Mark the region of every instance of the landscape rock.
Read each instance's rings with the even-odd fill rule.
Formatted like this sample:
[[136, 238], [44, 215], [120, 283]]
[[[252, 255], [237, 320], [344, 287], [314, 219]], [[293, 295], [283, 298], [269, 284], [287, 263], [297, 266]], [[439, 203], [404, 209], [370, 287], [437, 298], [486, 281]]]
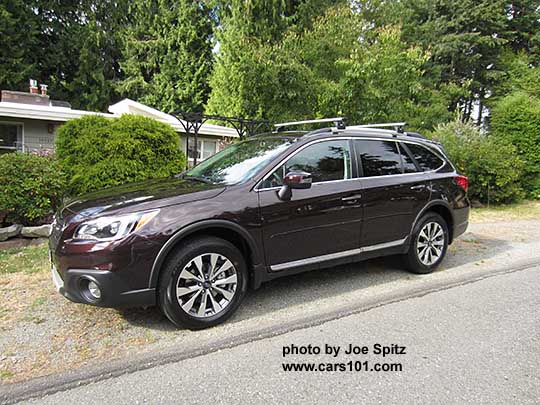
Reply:
[[31, 238], [48, 238], [50, 231], [51, 225], [40, 225], [42, 226], [27, 227], [23, 227], [21, 231], [21, 235], [22, 237]]
[[15, 224], [8, 227], [0, 228], [0, 241], [4, 241], [8, 239], [16, 236], [20, 233], [22, 226], [17, 224]]

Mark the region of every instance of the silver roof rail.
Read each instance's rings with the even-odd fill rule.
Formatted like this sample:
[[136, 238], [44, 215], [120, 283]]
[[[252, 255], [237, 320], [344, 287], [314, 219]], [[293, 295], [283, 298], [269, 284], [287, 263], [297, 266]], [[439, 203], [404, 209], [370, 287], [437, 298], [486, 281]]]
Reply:
[[278, 131], [285, 127], [299, 125], [307, 124], [320, 123], [330, 122], [335, 123], [335, 126], [339, 129], [345, 129], [344, 117], [337, 117], [333, 118], [329, 118], [309, 120], [299, 121], [288, 122], [276, 124], [274, 125]]
[[404, 133], [404, 127], [408, 124], [405, 122], [396, 122], [394, 123], [381, 123], [371, 124], [355, 125], [347, 127], [350, 129], [373, 128], [392, 128], [396, 131], [400, 133]]

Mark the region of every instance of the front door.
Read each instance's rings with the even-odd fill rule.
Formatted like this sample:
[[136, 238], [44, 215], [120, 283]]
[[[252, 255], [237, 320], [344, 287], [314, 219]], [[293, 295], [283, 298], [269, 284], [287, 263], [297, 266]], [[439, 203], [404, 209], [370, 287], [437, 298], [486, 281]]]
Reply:
[[[348, 251], [358, 248], [362, 217], [360, 181], [354, 178], [353, 167], [351, 163], [351, 145], [349, 139], [317, 141], [297, 151], [289, 159], [266, 178], [258, 192], [266, 259], [272, 271], [277, 271], [346, 256]], [[291, 201], [281, 201], [277, 194], [285, 174], [298, 169], [312, 174], [313, 183], [311, 189], [293, 190]]]

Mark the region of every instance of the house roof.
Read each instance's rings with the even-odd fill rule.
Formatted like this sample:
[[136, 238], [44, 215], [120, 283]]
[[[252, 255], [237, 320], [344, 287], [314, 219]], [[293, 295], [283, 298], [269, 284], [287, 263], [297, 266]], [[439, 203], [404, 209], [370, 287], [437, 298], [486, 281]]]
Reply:
[[[184, 128], [180, 122], [173, 116], [162, 112], [158, 110], [135, 101], [129, 99], [125, 99], [108, 107], [109, 113], [96, 112], [81, 110], [77, 110], [65, 107], [26, 104], [9, 102], [4, 101], [0, 102], [0, 117], [25, 118], [30, 119], [54, 121], [62, 122], [88, 115], [98, 115], [110, 118], [118, 117], [123, 114], [133, 114], [146, 116], [171, 125], [178, 132], [185, 132]], [[212, 124], [204, 123], [199, 130], [199, 134], [237, 138], [238, 135], [235, 129]]]
[[57, 121], [67, 121], [75, 118], [79, 118], [86, 115], [100, 115], [108, 117], [114, 117], [114, 115], [105, 113], [77, 110], [65, 107], [38, 105], [17, 103], [1, 101], [0, 104], [0, 117], [26, 118], [31, 119]]
[[[183, 126], [176, 117], [127, 98], [117, 103], [109, 106], [108, 111], [116, 116], [124, 114], [132, 114], [148, 116], [162, 122], [167, 123], [174, 127], [179, 132], [186, 132]], [[237, 132], [235, 129], [223, 126], [206, 123], [204, 123], [199, 130], [199, 134], [208, 135], [232, 137], [239, 137]]]

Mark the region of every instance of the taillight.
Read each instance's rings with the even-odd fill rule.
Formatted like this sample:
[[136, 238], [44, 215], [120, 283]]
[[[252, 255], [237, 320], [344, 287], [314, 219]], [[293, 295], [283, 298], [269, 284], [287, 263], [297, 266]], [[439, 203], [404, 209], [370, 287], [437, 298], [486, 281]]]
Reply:
[[457, 183], [466, 193], [468, 188], [469, 183], [468, 178], [465, 176], [459, 175], [455, 177], [456, 184]]

